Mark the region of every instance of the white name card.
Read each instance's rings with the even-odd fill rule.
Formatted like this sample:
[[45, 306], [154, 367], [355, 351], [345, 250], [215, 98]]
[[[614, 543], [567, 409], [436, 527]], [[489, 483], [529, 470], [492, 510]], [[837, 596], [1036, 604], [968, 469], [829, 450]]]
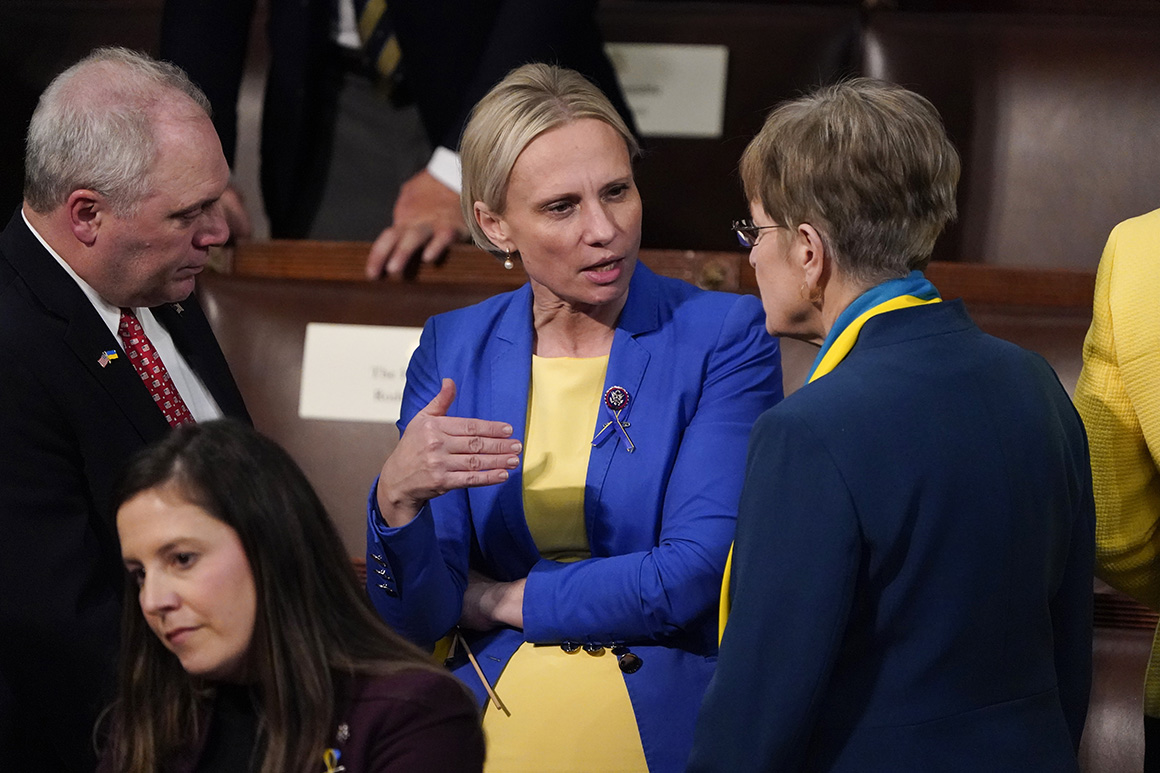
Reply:
[[664, 137], [717, 138], [722, 137], [728, 62], [728, 47], [723, 45], [665, 44], [643, 43], [607, 43], [606, 48], [641, 133], [646, 136]]
[[299, 413], [301, 418], [377, 422], [395, 422], [399, 418], [407, 365], [419, 342], [422, 328], [318, 323], [311, 323], [307, 325], [304, 347]]

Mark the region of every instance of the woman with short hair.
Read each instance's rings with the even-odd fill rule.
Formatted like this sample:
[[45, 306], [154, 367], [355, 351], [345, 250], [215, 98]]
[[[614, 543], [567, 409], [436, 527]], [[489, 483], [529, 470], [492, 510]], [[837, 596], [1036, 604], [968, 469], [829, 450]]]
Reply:
[[1092, 491], [1084, 431], [1063, 387], [1043, 358], [980, 332], [959, 301], [943, 302], [923, 272], [940, 229], [954, 216], [959, 162], [931, 103], [898, 85], [858, 78], [820, 90], [776, 108], [742, 157], [741, 173], [752, 219], [734, 224], [756, 273], [770, 333], [814, 342], [821, 347], [806, 385], [758, 419], [751, 438], [732, 566], [723, 593], [727, 614], [717, 671], [701, 712], [690, 770], [752, 771], [1074, 770], [1090, 687], [1093, 526]]

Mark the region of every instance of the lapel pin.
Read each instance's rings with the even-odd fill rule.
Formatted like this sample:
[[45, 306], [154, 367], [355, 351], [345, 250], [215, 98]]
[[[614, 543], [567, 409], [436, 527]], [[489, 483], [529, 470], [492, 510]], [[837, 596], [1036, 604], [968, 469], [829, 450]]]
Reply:
[[99, 367], [105, 368], [112, 360], [119, 359], [116, 350], [108, 350], [102, 352], [100, 357], [98, 360]]
[[345, 766], [338, 764], [341, 757], [341, 751], [335, 748], [331, 748], [324, 751], [323, 760], [325, 767], [324, 773], [338, 773], [346, 770]]
[[594, 446], [599, 444], [605, 436], [616, 434], [623, 438], [627, 452], [631, 453], [635, 450], [635, 446], [629, 437], [626, 430], [631, 425], [622, 418], [626, 416], [631, 399], [629, 392], [621, 386], [612, 386], [604, 392], [603, 402], [606, 415], [612, 416], [596, 434], [592, 442]]

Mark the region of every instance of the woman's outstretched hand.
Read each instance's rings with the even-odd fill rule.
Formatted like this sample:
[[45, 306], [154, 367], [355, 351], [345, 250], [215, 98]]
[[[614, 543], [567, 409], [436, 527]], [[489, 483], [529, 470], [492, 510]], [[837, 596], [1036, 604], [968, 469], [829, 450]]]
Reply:
[[455, 398], [456, 388], [452, 379], [443, 379], [440, 392], [409, 423], [398, 444], [383, 466], [376, 493], [379, 508], [388, 526], [395, 527], [406, 525], [417, 515], [426, 501], [454, 489], [492, 485], [506, 481], [510, 470], [518, 466], [523, 444], [511, 438], [513, 430], [509, 424], [472, 418], [450, 417], [446, 415]]

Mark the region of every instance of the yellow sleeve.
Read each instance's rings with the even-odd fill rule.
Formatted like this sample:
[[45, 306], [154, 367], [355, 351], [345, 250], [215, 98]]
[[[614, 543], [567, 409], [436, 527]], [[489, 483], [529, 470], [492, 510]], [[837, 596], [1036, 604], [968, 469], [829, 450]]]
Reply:
[[1088, 433], [1097, 513], [1097, 574], [1111, 585], [1160, 610], [1160, 478], [1157, 461], [1160, 451], [1160, 210], [1117, 225], [1110, 236], [1097, 273], [1092, 325], [1084, 343], [1083, 367], [1074, 398]]

